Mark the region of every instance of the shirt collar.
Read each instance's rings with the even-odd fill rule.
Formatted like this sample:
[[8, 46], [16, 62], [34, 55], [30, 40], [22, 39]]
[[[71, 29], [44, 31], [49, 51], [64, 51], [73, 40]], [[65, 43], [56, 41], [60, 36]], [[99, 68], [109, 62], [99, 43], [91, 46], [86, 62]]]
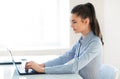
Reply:
[[86, 45], [86, 43], [90, 40], [92, 40], [90, 39], [94, 37], [92, 36], [95, 36], [93, 32], [91, 30], [83, 39], [82, 35], [79, 40], [79, 44], [80, 43], [84, 45]]

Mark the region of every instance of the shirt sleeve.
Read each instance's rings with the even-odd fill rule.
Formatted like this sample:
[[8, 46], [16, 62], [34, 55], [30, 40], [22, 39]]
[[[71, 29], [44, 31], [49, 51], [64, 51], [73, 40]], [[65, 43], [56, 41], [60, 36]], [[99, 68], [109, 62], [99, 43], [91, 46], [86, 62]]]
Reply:
[[77, 44], [78, 43], [76, 43], [71, 50], [68, 51], [64, 54], [57, 58], [52, 60], [45, 63], [44, 62], [45, 66], [46, 67], [54, 66], [58, 65], [62, 65], [66, 63], [72, 59], [74, 58], [76, 48]]
[[82, 69], [84, 67], [92, 60], [100, 53], [101, 53], [101, 47], [102, 49], [100, 42], [96, 41], [92, 42], [88, 45], [88, 46], [86, 50], [84, 51], [83, 52], [79, 57], [80, 58], [75, 58], [74, 62], [70, 64], [65, 65], [61, 65], [49, 67], [45, 67], [45, 73], [62, 73], [60, 74], [64, 73], [62, 74], [69, 73], [74, 73], [78, 72], [78, 70]]

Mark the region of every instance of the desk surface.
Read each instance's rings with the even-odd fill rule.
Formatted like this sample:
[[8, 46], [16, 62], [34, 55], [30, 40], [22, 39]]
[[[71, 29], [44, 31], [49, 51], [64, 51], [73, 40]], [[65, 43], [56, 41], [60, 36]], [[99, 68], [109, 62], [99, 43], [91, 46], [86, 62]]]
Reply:
[[[19, 75], [14, 66], [12, 65], [0, 65], [0, 79], [82, 79], [79, 74], [44, 74], [30, 75]], [[44, 56], [41, 56], [43, 57], [39, 57], [43, 59], [41, 60], [48, 61], [43, 58], [47, 58]], [[53, 57], [49, 56], [50, 59], [53, 59]], [[54, 58], [56, 57], [55, 55]], [[48, 58], [48, 55], [47, 57]]]
[[0, 66], [0, 79], [83, 79], [79, 76], [81, 75], [75, 74], [44, 74], [30, 75], [19, 75], [18, 73], [12, 65], [5, 65], [3, 66], [4, 65]]

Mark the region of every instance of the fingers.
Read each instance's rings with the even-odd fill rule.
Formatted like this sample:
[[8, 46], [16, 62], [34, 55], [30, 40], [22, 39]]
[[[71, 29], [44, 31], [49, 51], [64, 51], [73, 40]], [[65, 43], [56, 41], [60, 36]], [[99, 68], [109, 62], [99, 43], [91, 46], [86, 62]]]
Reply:
[[28, 62], [26, 62], [25, 67], [26, 70], [29, 69], [33, 68], [32, 67], [32, 61]]
[[26, 62], [25, 67], [26, 72], [28, 72], [29, 69], [32, 69], [38, 72], [44, 72], [44, 67], [40, 66], [38, 66], [40, 65], [32, 61], [29, 62]]

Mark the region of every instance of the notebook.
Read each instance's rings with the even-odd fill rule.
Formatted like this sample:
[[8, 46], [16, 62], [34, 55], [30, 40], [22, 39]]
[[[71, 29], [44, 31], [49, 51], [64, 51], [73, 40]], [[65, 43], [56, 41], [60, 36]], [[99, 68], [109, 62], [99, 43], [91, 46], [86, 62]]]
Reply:
[[8, 49], [10, 55], [12, 59], [13, 64], [15, 68], [20, 75], [27, 75], [40, 74], [45, 74], [43, 73], [39, 73], [35, 71], [33, 69], [29, 69], [27, 72], [25, 69], [22, 65], [23, 64], [19, 64], [19, 65], [15, 63], [14, 58], [12, 54], [11, 50]]

